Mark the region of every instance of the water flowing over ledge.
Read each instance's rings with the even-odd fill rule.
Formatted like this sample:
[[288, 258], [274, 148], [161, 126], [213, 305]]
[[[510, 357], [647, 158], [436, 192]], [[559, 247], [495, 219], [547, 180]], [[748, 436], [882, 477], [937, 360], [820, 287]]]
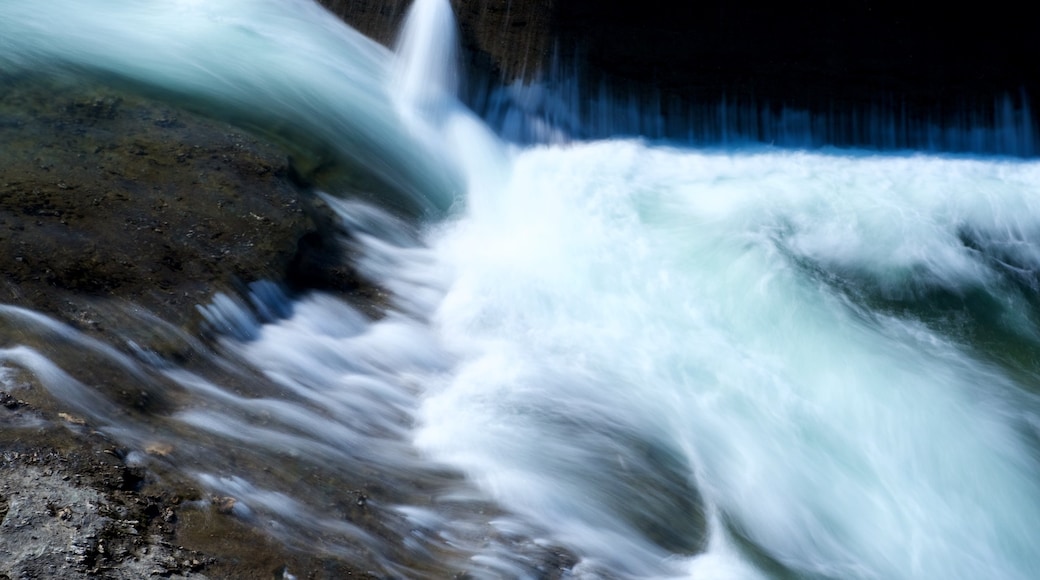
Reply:
[[4, 18], [0, 25], [0, 66], [9, 71], [42, 72], [69, 72], [119, 82], [256, 131], [287, 147], [307, 173], [345, 164], [347, 175], [339, 181], [351, 184], [351, 177], [361, 172], [365, 177], [355, 190], [381, 189], [380, 203], [396, 204], [401, 211], [422, 215], [446, 211], [461, 193], [459, 180], [449, 160], [432, 148], [415, 145], [413, 134], [400, 121], [385, 79], [392, 56], [384, 49], [349, 28], [311, 1], [232, 0], [210, 3], [183, 0], [165, 3], [105, 0], [86, 6], [77, 2], [52, 2], [45, 9], [16, 1], [3, 2]]
[[[1040, 531], [1040, 423], [1035, 353], [1040, 344], [1038, 163], [1020, 160], [725, 147], [709, 149], [622, 139], [523, 147], [505, 145], [454, 98], [451, 67], [425, 58], [453, 50], [446, 0], [420, 0], [396, 57], [363, 40], [307, 1], [176, 2], [157, 8], [110, 0], [83, 22], [76, 19], [76, 3], [52, 3], [56, 13], [14, 4], [0, 27], [3, 64], [117, 78], [276, 137], [300, 152], [331, 147], [330, 160], [369, 168], [381, 182], [363, 190], [355, 180], [323, 197], [340, 221], [360, 271], [391, 293], [382, 317], [368, 318], [338, 297], [315, 292], [290, 297], [275, 283], [262, 283], [198, 306], [214, 341], [193, 343], [191, 360], [176, 360], [128, 342], [107, 345], [42, 314], [11, 306], [0, 307], [4, 390], [41, 388], [127, 447], [129, 463], [183, 473], [208, 493], [195, 501], [259, 526], [285, 545], [359, 563], [378, 576], [443, 578], [461, 571], [476, 577], [679, 578], [1034, 578], [1040, 566], [1032, 541]], [[514, 114], [552, 122], [552, 91], [513, 87]], [[1033, 120], [1008, 104], [1009, 135], [965, 140], [972, 148], [1032, 143], [1014, 127]], [[500, 127], [526, 139], [569, 139], [559, 123], [525, 128], [505, 111]], [[791, 124], [790, 139], [816, 133], [780, 116], [756, 126], [759, 136]], [[716, 130], [761, 119], [761, 112], [734, 107]], [[880, 126], [863, 130], [865, 139], [909, 139]], [[636, 130], [654, 135], [639, 104], [630, 108]], [[614, 123], [618, 109], [613, 103], [584, 115]], [[577, 132], [601, 130], [580, 115], [569, 125]], [[441, 44], [422, 51], [410, 43], [422, 37]]]
[[1040, 122], [1033, 112], [1032, 99], [1023, 91], [987, 101], [970, 98], [949, 107], [910, 105], [896, 96], [878, 98], [874, 103], [852, 102], [813, 110], [746, 96], [681, 98], [654, 88], [593, 78], [574, 65], [565, 65], [557, 56], [536, 80], [519, 79], [501, 87], [495, 80], [475, 87], [467, 100], [504, 139], [524, 144], [612, 138], [641, 137], [703, 147], [732, 147], [765, 146], [795, 149], [818, 149], [826, 147], [855, 148], [884, 151], [921, 151], [935, 153], [978, 154], [1034, 158], [1040, 154]]

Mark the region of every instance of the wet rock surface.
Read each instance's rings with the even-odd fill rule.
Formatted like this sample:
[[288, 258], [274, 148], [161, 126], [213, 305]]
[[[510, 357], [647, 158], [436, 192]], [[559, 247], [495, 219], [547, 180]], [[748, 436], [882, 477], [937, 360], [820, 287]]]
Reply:
[[56, 82], [0, 77], [4, 95], [0, 108], [0, 141], [3, 145], [3, 169], [0, 173], [0, 301], [54, 314], [76, 327], [101, 331], [102, 312], [91, 305], [100, 300], [121, 300], [149, 310], [179, 327], [197, 324], [195, 305], [206, 302], [217, 290], [229, 291], [260, 278], [296, 284], [298, 280], [324, 280], [326, 289], [354, 290], [360, 283], [348, 274], [338, 273], [331, 278], [313, 268], [340, 262], [330, 238], [335, 235], [333, 221], [315, 201], [290, 183], [285, 154], [236, 130], [160, 104], [98, 88], [92, 90]]
[[[51, 79], [0, 77], [0, 315], [0, 578], [366, 578], [391, 565], [417, 577], [444, 578], [462, 573], [467, 552], [439, 542], [435, 530], [418, 529], [391, 506], [429, 504], [442, 488], [461, 485], [460, 475], [431, 468], [428, 473], [385, 473], [366, 465], [328, 465], [317, 469], [288, 450], [276, 460], [249, 447], [225, 449], [215, 440], [194, 445], [176, 415], [192, 404], [184, 388], [163, 374], [173, 367], [219, 383], [244, 400], [285, 397], [284, 389], [244, 366], [222, 347], [222, 335], [202, 313], [221, 294], [245, 305], [250, 282], [271, 281], [289, 293], [320, 289], [346, 299], [374, 318], [385, 304], [385, 293], [356, 276], [342, 240], [350, 237], [318, 196], [309, 192], [282, 152], [228, 126], [138, 96]], [[228, 465], [301, 495], [323, 515], [378, 539], [382, 547], [352, 550], [331, 537], [280, 534], [232, 493], [214, 495], [191, 476], [213, 465]], [[498, 510], [491, 504], [452, 507], [459, 519], [473, 519], [472, 545], [504, 544], [548, 578], [561, 577], [576, 561], [567, 551], [496, 533], [486, 525]], [[37, 357], [48, 362], [34, 368], [27, 360]]]
[[30, 452], [6, 451], [1, 466], [5, 471], [0, 487], [6, 509], [0, 527], [0, 570], [10, 578], [91, 578], [100, 576], [113, 578], [182, 577], [206, 578], [199, 572], [209, 560], [193, 551], [174, 546], [164, 535], [163, 518], [157, 512], [161, 510], [172, 519], [172, 508], [160, 508], [156, 502], [137, 498], [121, 489], [122, 468], [103, 455], [93, 458], [83, 453], [63, 452], [34, 446]]
[[210, 497], [172, 473], [159, 474], [128, 462], [127, 451], [93, 430], [86, 420], [61, 412], [52, 412], [0, 391], [0, 578], [102, 578], [125, 579], [158, 578], [283, 578], [287, 572], [299, 578], [367, 577], [344, 561], [291, 552], [258, 530], [221, 509], [223, 498]]
[[[3, 76], [0, 85], [0, 303], [42, 313], [133, 356], [185, 362], [207, 351], [198, 308], [222, 291], [233, 295], [255, 280], [272, 280], [291, 290], [304, 291], [315, 285], [344, 296], [366, 291], [332, 240], [342, 235], [327, 208], [292, 181], [284, 153], [226, 125], [135, 96], [54, 80]], [[286, 572], [301, 578], [365, 577], [352, 563], [291, 551], [254, 526], [220, 511], [220, 504], [172, 469], [161, 473], [161, 462], [133, 463], [124, 448], [18, 368], [0, 364], [0, 578], [282, 578]], [[154, 413], [171, 404], [164, 393], [143, 391], [130, 376], [75, 345], [45, 339], [33, 346], [79, 378], [101, 388], [132, 413]], [[2, 349], [35, 341], [18, 324], [4, 323]], [[159, 457], [168, 452], [160, 443], [144, 452]]]

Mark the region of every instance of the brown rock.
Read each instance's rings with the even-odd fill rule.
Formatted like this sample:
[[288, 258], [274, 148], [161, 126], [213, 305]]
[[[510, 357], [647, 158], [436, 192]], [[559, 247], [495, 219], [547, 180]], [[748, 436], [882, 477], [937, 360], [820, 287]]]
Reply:
[[[108, 90], [5, 77], [0, 84], [6, 91], [0, 107], [0, 137], [6, 161], [0, 179], [0, 301], [55, 315], [82, 330], [105, 332], [105, 309], [98, 304], [116, 302], [134, 304], [179, 327], [194, 328], [198, 315], [194, 306], [206, 303], [216, 291], [231, 291], [257, 279], [285, 281], [289, 275], [322, 280], [328, 277], [302, 268], [338, 263], [337, 244], [325, 242], [335, 235], [335, 221], [319, 216], [312, 197], [291, 184], [285, 153], [237, 130], [158, 103]], [[347, 290], [358, 284], [349, 274], [337, 273], [340, 288], [325, 288]], [[323, 253], [320, 259], [299, 255], [317, 246]]]

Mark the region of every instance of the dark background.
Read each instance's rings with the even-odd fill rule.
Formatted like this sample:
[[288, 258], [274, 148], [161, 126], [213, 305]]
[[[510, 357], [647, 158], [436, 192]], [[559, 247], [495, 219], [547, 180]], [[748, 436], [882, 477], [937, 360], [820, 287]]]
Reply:
[[[876, 111], [908, 126], [918, 122], [964, 128], [995, 125], [1010, 105], [1017, 111], [1036, 110], [1040, 92], [1040, 28], [1036, 18], [1008, 0], [975, 2], [967, 10], [953, 4], [859, 0], [820, 2], [735, 3], [713, 0], [452, 0], [471, 79], [478, 79], [471, 102], [478, 102], [482, 87], [518, 77], [543, 78], [554, 56], [569, 70], [588, 76], [583, 86], [615, 88], [620, 95], [636, 95], [677, 111], [716, 106], [723, 101], [757, 109], [806, 111], [820, 118], [836, 119], [849, 112], [870, 116]], [[390, 46], [411, 0], [319, 0], [361, 31]], [[1033, 136], [1019, 153], [1040, 154], [1040, 114], [1021, 120], [1023, 131]], [[856, 127], [839, 127], [828, 140], [850, 144], [870, 143], [875, 136], [856, 133]], [[911, 138], [902, 145], [917, 145]]]
[[1037, 59], [1040, 53], [1037, 19], [1008, 2], [973, 2], [970, 10], [911, 1], [901, 3], [860, 0], [813, 3], [778, 2], [764, 5], [711, 1], [632, 0], [625, 2], [586, 0], [559, 0], [553, 4], [555, 36], [566, 40], [564, 50], [577, 50], [595, 67], [617, 78], [657, 84], [662, 89], [684, 93], [728, 93], [789, 101], [864, 100], [887, 94], [920, 105], [970, 99], [990, 99], [1002, 93], [1040, 93]]

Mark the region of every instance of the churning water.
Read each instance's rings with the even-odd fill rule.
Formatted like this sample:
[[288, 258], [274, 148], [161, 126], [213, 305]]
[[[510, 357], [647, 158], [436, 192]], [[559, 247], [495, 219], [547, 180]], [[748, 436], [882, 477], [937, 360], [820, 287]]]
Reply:
[[[759, 148], [700, 149], [631, 139], [510, 148], [453, 99], [451, 21], [446, 0], [421, 0], [397, 59], [303, 0], [178, 1], [159, 6], [125, 0], [52, 1], [43, 5], [1, 1], [0, 64], [56, 67], [142, 86], [268, 133], [296, 147], [371, 166], [399, 195], [386, 203], [426, 215], [418, 229], [371, 204], [328, 197], [361, 248], [360, 269], [395, 296], [386, 316], [375, 323], [333, 297], [314, 294], [290, 301], [274, 285], [254, 285], [251, 306], [224, 295], [203, 311], [225, 334], [219, 365], [235, 367], [233, 385], [148, 357], [131, 358], [36, 314], [7, 306], [0, 313], [5, 325], [33, 329], [27, 344], [0, 351], [0, 361], [32, 372], [57, 396], [136, 450], [157, 438], [177, 443], [167, 460], [214, 492], [238, 497], [237, 512], [297, 545], [375, 559], [382, 574], [438, 577], [446, 569], [465, 569], [480, 577], [536, 577], [547, 545], [575, 554], [574, 577], [803, 578], [1035, 578], [1040, 576], [1040, 410], [1037, 354], [1040, 350], [1040, 164], [1026, 160]], [[73, 347], [162, 389], [177, 389], [176, 410], [161, 419], [118, 412], [98, 392], [49, 361], [47, 351]], [[323, 511], [362, 477], [382, 477], [396, 499], [379, 507], [387, 529], [407, 529], [395, 543]], [[320, 487], [295, 474], [321, 471]]]

